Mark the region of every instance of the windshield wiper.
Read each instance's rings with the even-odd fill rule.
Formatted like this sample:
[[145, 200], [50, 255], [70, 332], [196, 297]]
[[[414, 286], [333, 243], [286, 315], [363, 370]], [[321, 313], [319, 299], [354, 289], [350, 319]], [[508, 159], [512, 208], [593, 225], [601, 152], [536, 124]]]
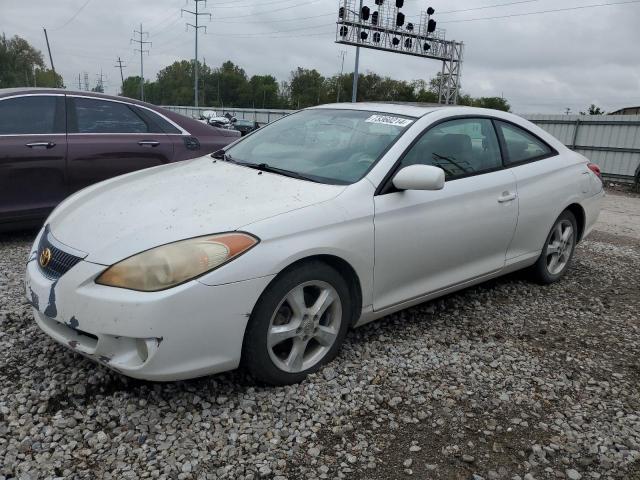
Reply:
[[227, 161], [233, 163], [239, 163], [230, 155], [226, 153], [224, 149], [221, 149], [211, 154], [211, 158]]
[[245, 162], [233, 162], [241, 165], [250, 168], [265, 172], [273, 173], [278, 174], [289, 177], [294, 178], [305, 180], [317, 183], [323, 183], [311, 176], [290, 170], [280, 168], [272, 166], [266, 163], [262, 163], [258, 164]]

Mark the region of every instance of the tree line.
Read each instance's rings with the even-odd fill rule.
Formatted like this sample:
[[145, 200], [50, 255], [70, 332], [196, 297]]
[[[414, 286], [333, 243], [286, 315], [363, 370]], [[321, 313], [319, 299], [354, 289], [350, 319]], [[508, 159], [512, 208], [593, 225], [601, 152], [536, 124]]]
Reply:
[[[219, 107], [295, 109], [339, 101], [350, 101], [352, 93], [353, 73], [325, 77], [315, 69], [298, 68], [291, 72], [287, 81], [280, 82], [272, 75], [247, 75], [244, 69], [230, 61], [225, 61], [218, 69], [199, 63], [199, 106]], [[359, 75], [358, 101], [384, 101], [438, 103], [439, 75], [429, 81], [422, 80], [406, 81], [384, 77], [372, 72]], [[145, 101], [162, 105], [194, 105], [194, 89], [193, 60], [180, 60], [162, 69], [157, 75], [155, 80], [146, 80], [144, 87]], [[501, 97], [488, 97], [474, 98], [467, 94], [461, 93], [458, 104], [510, 111], [509, 102]], [[130, 76], [124, 80], [121, 95], [140, 100], [140, 76]]]
[[[219, 67], [213, 68], [205, 64], [199, 64], [199, 105], [217, 108], [261, 108], [294, 109], [338, 101], [351, 101], [353, 73], [325, 77], [315, 69], [298, 68], [292, 71], [288, 79], [280, 82], [272, 75], [247, 75], [244, 69], [230, 61], [226, 61]], [[0, 88], [23, 87], [64, 87], [62, 77], [46, 67], [42, 53], [18, 35], [8, 39], [4, 33], [0, 37]], [[405, 81], [384, 77], [372, 72], [359, 75], [358, 101], [382, 101], [438, 103], [439, 75], [427, 81], [423, 80]], [[194, 101], [194, 60], [180, 60], [162, 69], [153, 80], [145, 80], [145, 101], [161, 105], [192, 105]], [[510, 111], [510, 103], [502, 97], [485, 97], [475, 98], [461, 91], [458, 104]], [[120, 94], [132, 98], [140, 99], [140, 76], [129, 76], [124, 81]], [[606, 113], [599, 107], [592, 104], [582, 115], [601, 115]], [[97, 84], [91, 91], [103, 91], [102, 84]]]
[[63, 82], [62, 77], [51, 70], [46, 68], [43, 56], [41, 52], [33, 47], [25, 40], [17, 35], [8, 39], [4, 33], [0, 37], [0, 88], [22, 87], [26, 86], [31, 87], [63, 87]]

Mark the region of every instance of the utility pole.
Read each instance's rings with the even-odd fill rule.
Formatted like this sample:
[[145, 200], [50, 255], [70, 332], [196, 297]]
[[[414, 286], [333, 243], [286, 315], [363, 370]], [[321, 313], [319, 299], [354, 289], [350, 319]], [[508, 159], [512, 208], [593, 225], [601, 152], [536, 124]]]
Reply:
[[[356, 103], [357, 101], [358, 78], [359, 74], [359, 65], [360, 47], [359, 44], [356, 48], [355, 64], [354, 71], [353, 83], [352, 92], [352, 103]], [[358, 17], [358, 23], [360, 24], [362, 20], [361, 17], [362, 16], [363, 0], [360, 0], [359, 4]], [[358, 25], [358, 42], [360, 42], [361, 29]]]
[[49, 56], [52, 70], [54, 75], [54, 83], [57, 88], [58, 86], [57, 81], [57, 77], [53, 61], [47, 32], [46, 28], [43, 27], [45, 37]]
[[337, 94], [337, 98], [336, 103], [340, 102], [341, 80], [344, 70], [344, 63], [347, 52], [346, 50], [342, 50], [340, 51], [341, 61], [341, 65], [340, 76], [338, 77]]
[[190, 27], [194, 28], [195, 34], [195, 45], [194, 68], [194, 106], [198, 108], [198, 34], [200, 28], [204, 28], [206, 34], [206, 26], [199, 26], [199, 16], [208, 16], [211, 22], [211, 14], [207, 12], [199, 12], [199, 3], [204, 2], [206, 7], [206, 0], [193, 0], [195, 4], [195, 11], [185, 10], [187, 9], [181, 9], [181, 16], [184, 12], [194, 15], [195, 21], [195, 25], [190, 23], [186, 23], [186, 28]]
[[144, 38], [148, 38], [149, 34], [143, 31], [142, 24], [140, 24], [140, 30], [134, 30], [134, 35], [137, 34], [139, 35], [139, 39], [131, 39], [130, 42], [139, 44], [139, 48], [133, 50], [140, 53], [140, 75], [141, 79], [140, 84], [140, 92], [141, 100], [144, 101], [144, 79], [143, 58], [143, 54], [145, 53], [149, 54], [149, 50], [145, 50], [144, 44], [145, 45], [147, 44], [151, 46], [152, 42], [148, 41], [144, 41]]
[[102, 69], [101, 69], [99, 74], [96, 75], [97, 79], [97, 86], [96, 90], [101, 93], [104, 93], [104, 77]]
[[127, 66], [125, 65], [123, 65], [120, 57], [118, 57], [117, 63], [119, 64], [114, 67], [120, 69], [121, 77], [121, 88], [123, 94], [124, 85], [123, 68]]

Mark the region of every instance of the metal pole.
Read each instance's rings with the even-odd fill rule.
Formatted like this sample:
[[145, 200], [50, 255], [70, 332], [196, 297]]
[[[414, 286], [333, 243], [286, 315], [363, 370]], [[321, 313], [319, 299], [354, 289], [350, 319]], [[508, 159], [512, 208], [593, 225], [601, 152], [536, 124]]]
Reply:
[[[354, 70], [354, 74], [352, 92], [352, 103], [356, 103], [357, 101], [358, 78], [359, 74], [359, 65], [360, 47], [359, 44], [356, 48], [355, 65]], [[358, 33], [357, 42], [360, 43], [360, 37], [361, 31], [360, 26], [363, 4], [363, 0], [360, 0], [359, 4], [358, 19]]]
[[346, 52], [347, 51], [343, 50], [341, 52], [342, 61], [341, 63], [341, 67], [340, 76], [338, 77], [337, 94], [337, 98], [336, 103], [339, 103], [340, 99], [341, 82], [341, 78], [343, 74], [344, 70], [344, 64]]
[[58, 87], [57, 80], [57, 76], [53, 61], [47, 32], [46, 28], [43, 27], [45, 37], [49, 56], [52, 70], [54, 75], [54, 81], [55, 87]]
[[195, 94], [195, 107], [198, 108], [198, 21], [199, 17], [198, 13], [199, 3], [197, 0], [195, 3], [195, 60], [194, 64], [195, 72], [195, 84], [194, 88]]
[[143, 35], [142, 22], [140, 25], [140, 53], [141, 75], [140, 89], [141, 93], [141, 101], [144, 101], [144, 81], [143, 60], [143, 46], [142, 48]]

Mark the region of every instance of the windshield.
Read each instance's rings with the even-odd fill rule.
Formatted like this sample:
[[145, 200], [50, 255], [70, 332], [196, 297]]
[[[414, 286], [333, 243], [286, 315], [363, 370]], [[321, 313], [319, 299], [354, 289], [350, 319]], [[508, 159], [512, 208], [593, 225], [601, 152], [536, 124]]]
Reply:
[[358, 181], [412, 122], [412, 118], [402, 116], [354, 110], [311, 109], [302, 111], [288, 116], [257, 131], [226, 151], [235, 162], [259, 165], [263, 165], [296, 173], [319, 182], [335, 184], [349, 184]]

